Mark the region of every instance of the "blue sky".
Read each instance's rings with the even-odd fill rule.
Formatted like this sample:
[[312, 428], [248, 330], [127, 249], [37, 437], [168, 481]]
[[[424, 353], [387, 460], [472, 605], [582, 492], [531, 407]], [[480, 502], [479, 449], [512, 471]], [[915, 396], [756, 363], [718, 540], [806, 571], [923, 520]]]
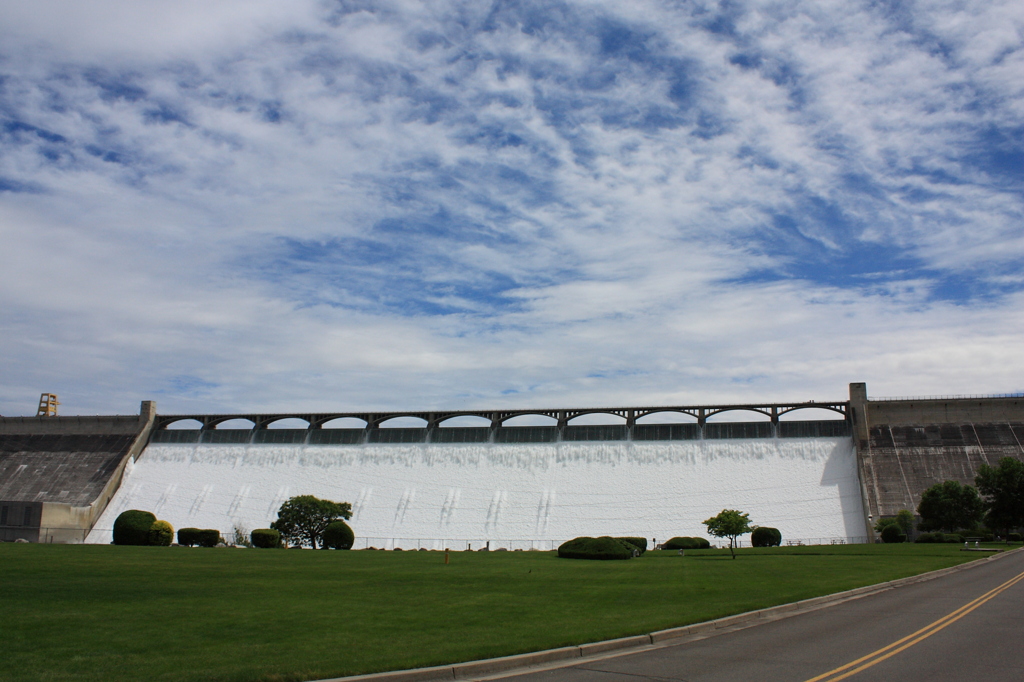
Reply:
[[451, 408], [696, 403], [843, 398], [849, 381], [867, 381], [871, 395], [998, 393], [1024, 390], [1024, 5], [1012, 2], [220, 2], [98, 2], [0, 2], [0, 414], [30, 414], [40, 391], [58, 392], [67, 413], [133, 412], [141, 399], [155, 399], [161, 412]]

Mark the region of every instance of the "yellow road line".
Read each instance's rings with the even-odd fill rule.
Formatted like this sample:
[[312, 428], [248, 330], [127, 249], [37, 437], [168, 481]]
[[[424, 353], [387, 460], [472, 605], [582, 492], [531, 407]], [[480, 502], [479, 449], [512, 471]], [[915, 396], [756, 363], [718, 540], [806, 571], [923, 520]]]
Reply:
[[913, 633], [904, 637], [889, 645], [840, 667], [810, 679], [805, 682], [819, 682], [823, 680], [834, 682], [845, 679], [897, 654], [940, 631], [1024, 579], [1024, 571], [1018, 575], [967, 604]]

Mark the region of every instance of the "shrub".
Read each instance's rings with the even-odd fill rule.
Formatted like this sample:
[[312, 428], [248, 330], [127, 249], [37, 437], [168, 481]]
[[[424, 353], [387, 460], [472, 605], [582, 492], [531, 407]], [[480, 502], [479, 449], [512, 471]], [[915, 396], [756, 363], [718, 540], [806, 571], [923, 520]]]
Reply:
[[943, 535], [943, 541], [947, 543], [964, 543], [964, 538], [960, 535], [956, 533], [949, 533]]
[[198, 544], [203, 547], [214, 547], [222, 540], [218, 529], [201, 529], [198, 531], [197, 540]]
[[341, 550], [348, 550], [354, 545], [354, 531], [343, 521], [339, 520], [331, 523], [325, 528], [322, 534], [322, 543], [323, 547]]
[[751, 543], [753, 547], [765, 547], [780, 546], [782, 537], [781, 533], [778, 529], [770, 527], [758, 527], [751, 533]]
[[613, 560], [630, 559], [633, 553], [630, 544], [611, 537], [579, 537], [562, 544], [558, 549], [558, 556], [562, 558], [604, 560]]
[[936, 543], [935, 533], [926, 532], [918, 535], [914, 542], [917, 543]]
[[710, 547], [710, 543], [706, 538], [692, 537], [674, 537], [664, 544], [663, 548], [667, 550], [676, 550], [680, 549], [685, 550], [702, 549], [706, 549]]
[[647, 539], [640, 537], [619, 537], [618, 540], [627, 542], [637, 548], [642, 555], [647, 551]]
[[169, 546], [174, 538], [174, 530], [170, 523], [162, 520], [157, 520], [152, 525], [148, 533], [148, 544], [152, 546]]
[[147, 511], [129, 510], [120, 514], [115, 521], [113, 529], [113, 540], [115, 545], [149, 545], [149, 530], [157, 520], [154, 514]]
[[281, 547], [281, 535], [279, 531], [267, 528], [269, 529], [256, 529], [251, 532], [251, 541], [253, 546], [259, 548], [276, 548]]
[[881, 537], [884, 543], [901, 543], [906, 542], [907, 536], [897, 524], [891, 524], [883, 527], [881, 533]]
[[1022, 534], [1018, 533], [1008, 533], [1007, 540], [1011, 542], [1022, 542]]
[[250, 539], [250, 534], [248, 530], [246, 530], [245, 526], [239, 523], [235, 523], [233, 530], [234, 537], [233, 542], [234, 545], [240, 546], [248, 548], [252, 548], [253, 546]]
[[200, 533], [200, 529], [189, 527], [179, 529], [177, 533], [178, 541], [179, 545], [191, 547], [199, 544], [198, 535]]

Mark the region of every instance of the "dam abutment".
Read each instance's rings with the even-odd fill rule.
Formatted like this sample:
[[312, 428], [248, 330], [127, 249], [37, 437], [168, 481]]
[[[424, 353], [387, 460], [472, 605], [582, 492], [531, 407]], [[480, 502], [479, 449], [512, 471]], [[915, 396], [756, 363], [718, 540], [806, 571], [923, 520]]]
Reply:
[[142, 453], [148, 443], [156, 417], [156, 404], [151, 401], [143, 401], [138, 416], [82, 416], [0, 417], [0, 540], [68, 543], [83, 542], [119, 488], [125, 472]]

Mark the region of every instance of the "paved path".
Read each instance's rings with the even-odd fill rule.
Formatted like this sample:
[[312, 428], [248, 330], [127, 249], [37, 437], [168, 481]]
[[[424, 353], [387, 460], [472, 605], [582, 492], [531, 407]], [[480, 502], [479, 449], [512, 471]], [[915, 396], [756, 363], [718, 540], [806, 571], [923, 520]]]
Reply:
[[642, 682], [646, 680], [681, 682], [740, 682], [756, 681], [830, 682], [846, 678], [856, 682], [892, 681], [907, 682], [935, 682], [973, 680], [1018, 682], [1024, 678], [1024, 552], [1019, 552], [929, 581], [893, 589], [810, 612], [693, 641], [646, 648], [637, 652], [581, 661], [575, 665], [481, 678], [514, 682]]

